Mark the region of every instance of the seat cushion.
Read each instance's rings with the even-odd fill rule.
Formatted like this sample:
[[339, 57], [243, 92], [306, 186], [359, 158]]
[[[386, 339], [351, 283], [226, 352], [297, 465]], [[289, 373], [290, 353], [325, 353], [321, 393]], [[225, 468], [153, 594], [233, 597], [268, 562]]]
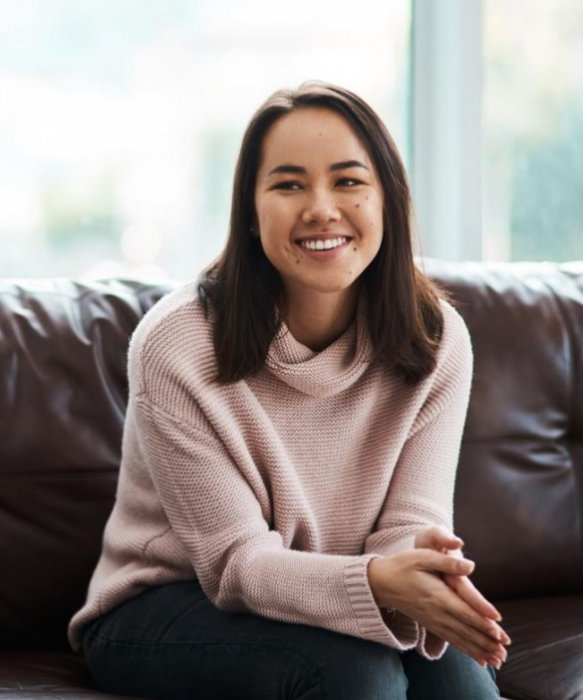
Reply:
[[503, 694], [514, 700], [583, 700], [583, 594], [566, 596], [542, 597], [495, 603], [503, 616], [503, 625], [512, 639], [507, 661], [497, 675], [497, 681]]
[[67, 652], [37, 652], [33, 651], [11, 652], [1, 651], [0, 656], [0, 699], [23, 700], [30, 700], [66, 698], [72, 700], [114, 700], [122, 697], [102, 693], [95, 689], [82, 658]]
[[[93, 685], [82, 658], [69, 652], [42, 652], [25, 651], [21, 652], [0, 652], [0, 700], [111, 700], [131, 700], [126, 696], [112, 695], [99, 692]], [[511, 700], [504, 697], [500, 700]]]

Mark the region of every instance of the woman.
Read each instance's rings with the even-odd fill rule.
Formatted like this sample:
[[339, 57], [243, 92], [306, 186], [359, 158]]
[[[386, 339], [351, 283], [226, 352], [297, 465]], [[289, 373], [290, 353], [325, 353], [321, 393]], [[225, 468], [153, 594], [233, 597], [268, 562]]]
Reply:
[[473, 564], [461, 556], [461, 542], [451, 531], [454, 476], [471, 383], [471, 347], [463, 320], [413, 265], [409, 225], [410, 199], [405, 172], [391, 137], [369, 106], [346, 89], [311, 82], [294, 91], [276, 92], [256, 113], [245, 132], [235, 176], [229, 239], [221, 258], [194, 283], [168, 295], [147, 314], [133, 336], [129, 353], [130, 393], [116, 503], [105, 531], [102, 555], [90, 585], [87, 602], [70, 623], [70, 639], [75, 649], [83, 648], [95, 680], [105, 691], [159, 698], [289, 698], [470, 700], [499, 697], [491, 668], [505, 661], [508, 637], [498, 624], [499, 614], [468, 581]]

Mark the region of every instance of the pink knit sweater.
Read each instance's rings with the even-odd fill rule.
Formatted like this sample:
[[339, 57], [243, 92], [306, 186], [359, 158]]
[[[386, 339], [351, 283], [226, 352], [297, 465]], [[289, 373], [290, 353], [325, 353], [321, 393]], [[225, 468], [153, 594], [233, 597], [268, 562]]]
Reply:
[[370, 343], [362, 315], [333, 343], [318, 354], [298, 343], [284, 324], [272, 343], [265, 368], [252, 378], [221, 387], [212, 381], [216, 368], [210, 327], [192, 283], [164, 297], [142, 320], [132, 338], [129, 353], [130, 392], [116, 502], [105, 530], [101, 557], [90, 583], [87, 601], [70, 623], [69, 640], [79, 650], [82, 626], [150, 586], [196, 577], [213, 605], [224, 611], [243, 611], [290, 623], [312, 625], [374, 641], [401, 650], [415, 648], [428, 658], [439, 658], [446, 644], [403, 614], [378, 609], [369, 586], [366, 567], [372, 558], [412, 548], [416, 530], [437, 523], [451, 527], [454, 481], [472, 374], [472, 356], [468, 332], [461, 317], [448, 303], [442, 302], [445, 324], [436, 370], [414, 387], [369, 360]]

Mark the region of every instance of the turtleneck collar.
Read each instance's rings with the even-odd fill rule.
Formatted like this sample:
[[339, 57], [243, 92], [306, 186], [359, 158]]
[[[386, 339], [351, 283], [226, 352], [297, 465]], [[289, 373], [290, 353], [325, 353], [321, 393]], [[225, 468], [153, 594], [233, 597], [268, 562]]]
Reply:
[[279, 379], [300, 392], [316, 397], [323, 397], [333, 395], [345, 390], [358, 380], [370, 364], [371, 346], [364, 313], [362, 298], [358, 305], [354, 320], [342, 335], [321, 351], [315, 352], [295, 339], [286, 324], [282, 321], [269, 349], [265, 366]]

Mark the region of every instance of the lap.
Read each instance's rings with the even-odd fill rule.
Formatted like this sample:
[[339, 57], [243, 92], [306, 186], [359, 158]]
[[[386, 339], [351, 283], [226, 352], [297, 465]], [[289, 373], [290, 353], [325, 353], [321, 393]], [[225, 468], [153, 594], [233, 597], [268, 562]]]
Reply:
[[[98, 684], [106, 691], [164, 698], [183, 698], [241, 700], [247, 698], [271, 700], [290, 698], [305, 700], [319, 700], [325, 697], [350, 700], [374, 700], [382, 698], [418, 700], [441, 697], [420, 687], [416, 697], [414, 683], [407, 695], [407, 667], [414, 668], [416, 652], [401, 653], [380, 644], [316, 627], [286, 623], [246, 613], [228, 613], [218, 610], [205, 596], [197, 581], [170, 584], [150, 589], [128, 601], [89, 626], [85, 638], [85, 651], [89, 667]], [[486, 700], [497, 695], [465, 695]], [[442, 697], [454, 698], [450, 692]]]
[[453, 700], [494, 700], [500, 696], [495, 680], [495, 673], [492, 667], [483, 668], [474, 660], [450, 645], [442, 658], [437, 661], [429, 661], [415, 652], [408, 652], [403, 655], [403, 666], [409, 681], [408, 700], [425, 700], [429, 698]]

